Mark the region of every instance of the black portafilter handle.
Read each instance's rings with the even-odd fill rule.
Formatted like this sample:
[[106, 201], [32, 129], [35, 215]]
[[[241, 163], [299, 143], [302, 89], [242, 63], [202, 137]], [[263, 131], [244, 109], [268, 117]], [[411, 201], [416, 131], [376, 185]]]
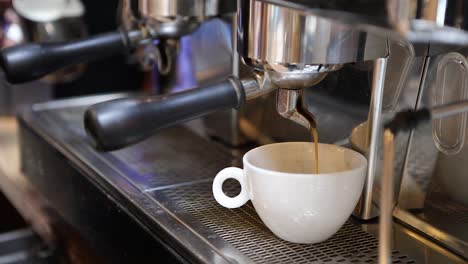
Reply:
[[5, 73], [7, 80], [11, 83], [20, 83], [34, 80], [42, 77], [52, 72], [71, 65], [82, 63], [104, 58], [124, 52], [130, 48], [131, 37], [137, 38], [142, 34], [138, 31], [127, 32], [121, 31], [115, 31], [101, 34], [73, 41], [65, 42], [31, 43], [18, 45], [3, 49], [0, 54], [0, 65]]
[[183, 92], [160, 96], [145, 96], [122, 98], [99, 103], [91, 106], [86, 111], [84, 117], [84, 123], [85, 129], [95, 148], [101, 151], [110, 151], [119, 149], [138, 142], [154, 134], [158, 129], [202, 116], [215, 111], [231, 108], [236, 108], [243, 104], [245, 100], [245, 94], [241, 83], [236, 77], [230, 77], [221, 83], [193, 89]]

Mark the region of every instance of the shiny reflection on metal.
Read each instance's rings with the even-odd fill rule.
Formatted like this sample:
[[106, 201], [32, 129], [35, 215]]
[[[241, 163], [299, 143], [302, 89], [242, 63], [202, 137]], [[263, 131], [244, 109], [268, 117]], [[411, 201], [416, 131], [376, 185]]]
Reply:
[[4, 7], [1, 11], [2, 21], [1, 26], [3, 30], [2, 35], [1, 48], [4, 48], [24, 43], [27, 39], [27, 29], [24, 23], [25, 21], [20, 16], [12, 7], [7, 7], [9, 8]]
[[389, 12], [390, 23], [398, 29], [402, 31], [409, 30], [411, 26], [410, 24], [412, 21], [419, 22], [423, 22], [433, 27], [445, 27], [443, 26], [451, 27], [455, 29], [467, 29], [465, 23], [467, 18], [466, 14], [467, 11], [464, 7], [462, 2], [442, 0], [435, 0], [421, 1], [413, 0], [409, 1], [401, 0], [396, 1], [387, 1], [387, 8]]
[[[197, 31], [196, 31], [188, 37], [190, 45], [188, 49], [191, 60], [192, 68], [198, 85], [206, 85], [215, 81], [219, 81], [224, 80], [226, 76], [233, 74], [232, 67], [233, 69], [233, 54], [235, 41], [233, 41], [234, 27], [232, 24], [234, 17], [225, 19], [216, 18], [203, 22]], [[180, 60], [182, 61], [178, 61], [180, 68], [185, 68], [184, 65], [187, 62]], [[188, 77], [180, 76], [181, 79]]]
[[238, 104], [236, 105], [235, 109], [237, 109], [242, 106], [242, 105], [245, 100], [245, 92], [241, 80], [234, 76], [230, 76], [226, 78], [231, 84], [234, 89], [235, 89], [237, 97]]
[[[419, 231], [425, 234], [448, 247], [449, 249], [466, 258], [468, 251], [468, 244], [466, 240], [463, 240], [456, 236], [456, 234], [450, 234], [445, 230], [441, 229], [440, 226], [432, 225], [430, 221], [429, 223], [423, 213], [419, 217], [417, 213], [412, 213], [405, 210], [399, 209], [398, 207], [394, 210], [393, 214], [396, 218], [404, 223], [409, 225]], [[443, 218], [443, 214], [438, 216]], [[453, 223], [452, 221], [449, 222]]]
[[[408, 29], [408, 25], [407, 21], [409, 12], [409, 5], [414, 3], [414, 1], [407, 1], [405, 2], [397, 0], [398, 1], [387, 1], [387, 4], [388, 20], [390, 24], [394, 28], [398, 31], [407, 31]], [[414, 9], [414, 5], [411, 5], [412, 10]]]
[[[404, 41], [389, 41], [389, 54], [383, 99], [382, 111], [387, 112], [394, 111], [400, 101], [399, 99], [403, 92], [404, 88], [408, 89], [406, 86], [408, 74], [410, 74], [411, 66], [418, 68], [418, 65], [413, 65], [413, 62], [416, 55], [413, 45], [410, 44]], [[414, 103], [410, 108], [414, 108]]]
[[[84, 8], [80, 0], [71, 1], [49, 2], [43, 5], [36, 5], [36, 2], [20, 1], [3, 1], [0, 9], [2, 13], [2, 32], [1, 47], [7, 47], [23, 43], [36, 42], [63, 42], [75, 40], [87, 36], [87, 32], [85, 23], [83, 19]], [[42, 80], [50, 84], [54, 84], [72, 81], [79, 77], [84, 72], [85, 68], [84, 63], [79, 65], [74, 65], [47, 75]], [[40, 10], [48, 6], [47, 10]]]
[[56, 110], [58, 111], [63, 108], [78, 108], [84, 105], [86, 106], [95, 104], [99, 102], [111, 100], [126, 97], [130, 95], [129, 93], [114, 93], [110, 94], [96, 95], [86, 96], [80, 97], [73, 100], [57, 100], [44, 103], [35, 104], [31, 106], [32, 110], [36, 112], [49, 111]]
[[[82, 17], [64, 17], [57, 20], [46, 22], [32, 22], [26, 23], [27, 27], [26, 28], [29, 42], [63, 42], [70, 41], [82, 38], [88, 35], [85, 24]], [[85, 70], [85, 66], [83, 63], [78, 65], [72, 65], [65, 68], [49, 74], [42, 79], [49, 83], [54, 84], [72, 81], [82, 75]]]
[[126, 44], [130, 46], [128, 47], [134, 47], [141, 43], [143, 41], [150, 37], [145, 34], [147, 33], [141, 30], [132, 30], [130, 31], [126, 31], [126, 36], [128, 43]]
[[428, 190], [435, 170], [439, 154], [435, 144], [433, 144], [432, 127], [430, 121], [414, 129], [411, 134], [403, 172], [399, 196], [397, 206], [402, 209], [423, 209]]
[[350, 62], [371, 60], [388, 56], [386, 38], [379, 37], [359, 31], [348, 25], [338, 23], [334, 20], [325, 19], [312, 15], [306, 15], [301, 11], [256, 0], [248, 0], [239, 2], [238, 21], [238, 52], [244, 58], [248, 58], [252, 61], [257, 61], [263, 64], [295, 64], [304, 66], [309, 64], [338, 64]]
[[[110, 155], [106, 155], [106, 161], [113, 162], [113, 166], [127, 172], [125, 177], [136, 186], [143, 191], [147, 191], [148, 189], [159, 188], [197, 181], [209, 181], [211, 177], [224, 168], [224, 164], [231, 164], [233, 157], [226, 150], [215, 144], [206, 144], [205, 140], [196, 135], [189, 130], [178, 127], [173, 127], [160, 131], [156, 137], [152, 137], [144, 142], [129, 147], [122, 150], [114, 151]], [[155, 153], [152, 149], [144, 146], [158, 146], [158, 151]], [[177, 161], [182, 157], [192, 157], [183, 162]], [[164, 159], [159, 158], [164, 155]]]
[[119, 3], [117, 9], [117, 18], [119, 27], [124, 30], [130, 30], [136, 28], [138, 25], [138, 18], [136, 17], [136, 13], [134, 9], [134, 4], [132, 4], [133, 0], [119, 0]]
[[431, 1], [407, 0], [399, 0], [389, 1], [383, 0], [363, 1], [359, 3], [343, 1], [338, 4], [334, 1], [321, 1], [319, 6], [316, 1], [290, 0], [257, 0], [264, 2], [294, 9], [302, 13], [335, 20], [340, 23], [351, 25], [355, 30], [360, 30], [384, 37], [388, 37], [394, 39], [404, 39], [414, 43], [435, 43], [459, 46], [463, 46], [468, 44], [468, 34], [466, 30], [467, 11], [462, 1], [430, 0]]
[[355, 25], [364, 24], [375, 25], [383, 28], [387, 28], [390, 26], [387, 21], [387, 0], [375, 0], [363, 1], [358, 3], [354, 2], [344, 1], [337, 4], [336, 1], [322, 1], [290, 0], [258, 0], [260, 1], [273, 4], [298, 10], [307, 13], [327, 18], [332, 18], [337, 20]]
[[138, 0], [138, 9], [141, 14], [145, 17], [160, 20], [164, 20], [169, 18], [178, 16], [197, 17], [202, 17], [204, 9], [204, 1], [190, 0]]
[[204, 6], [205, 12], [205, 16], [214, 16], [226, 14], [232, 14], [236, 12], [237, 10], [237, 5], [236, 1], [215, 0], [205, 0], [205, 8]]
[[[435, 105], [440, 105], [452, 102], [458, 100], [468, 99], [468, 63], [465, 57], [458, 53], [448, 53], [442, 57], [437, 67], [437, 73], [436, 84], [438, 88], [434, 90], [433, 98]], [[467, 114], [461, 111], [459, 115], [448, 118], [433, 121], [433, 134], [434, 140], [438, 149], [445, 154], [453, 155], [461, 151], [465, 143], [466, 125]]]
[[178, 37], [193, 32], [203, 20], [203, 7], [206, 1], [188, 0], [121, 0], [118, 9], [120, 25], [123, 29], [128, 30], [136, 28], [142, 25], [149, 31], [153, 38], [167, 37], [165, 38]]
[[465, 112], [468, 112], [468, 100], [464, 100], [466, 101], [455, 102], [444, 105], [442, 105], [436, 106], [431, 109], [430, 110], [432, 119], [441, 119]]
[[251, 100], [262, 96], [271, 92], [276, 89], [277, 89], [271, 82], [268, 74], [254, 74], [254, 78], [245, 78], [241, 80], [242, 86], [244, 90], [246, 98], [246, 100]]
[[34, 232], [30, 229], [18, 229], [20, 230], [10, 231], [5, 233], [1, 233], [0, 236], [0, 245], [4, 243], [7, 243], [16, 240], [22, 239], [26, 237], [32, 237], [34, 236]]
[[303, 91], [299, 90], [285, 89], [279, 89], [277, 92], [277, 102], [276, 107], [278, 114], [299, 124], [309, 130], [316, 127], [316, 120], [312, 113], [309, 112], [306, 107], [303, 106]]
[[372, 209], [373, 204], [372, 197], [373, 187], [375, 178], [379, 139], [381, 138], [382, 110], [382, 106], [384, 87], [387, 62], [387, 58], [376, 59], [374, 64], [374, 68], [372, 86], [372, 96], [369, 122], [370, 138], [367, 174], [362, 195], [354, 214], [363, 219], [369, 219], [376, 216]]
[[228, 13], [235, 12], [235, 1], [207, 0], [138, 0], [138, 9], [142, 17], [154, 19], [163, 22], [176, 17], [180, 16], [197, 18], [197, 20], [201, 21], [207, 18]]
[[168, 75], [173, 72], [180, 49], [180, 42], [172, 39], [165, 39], [160, 41], [156, 44], [152, 44], [146, 45], [142, 48], [142, 52], [140, 62], [142, 68], [149, 71], [156, 67], [159, 74], [164, 76]]
[[29, 29], [30, 31], [31, 37], [30, 41], [37, 42], [56, 42], [73, 40], [81, 38], [86, 36], [87, 32], [85, 24], [81, 17], [72, 17], [70, 18], [64, 18], [54, 21], [39, 23], [35, 23], [31, 25]]
[[318, 83], [323, 80], [326, 76], [328, 72], [339, 70], [342, 66], [341, 64], [329, 65], [306, 65], [300, 68], [296, 65], [285, 65], [275, 64], [273, 65], [266, 65], [267, 69], [266, 70], [272, 83], [279, 88], [292, 89], [297, 89], [310, 87]]
[[381, 188], [379, 208], [380, 209], [379, 224], [379, 264], [387, 264], [391, 262], [391, 258], [392, 238], [391, 239], [392, 231], [392, 215], [394, 204], [394, 197], [393, 199], [394, 191], [394, 158], [395, 154], [394, 143], [394, 133], [389, 129], [384, 130], [384, 139], [382, 174]]
[[[230, 75], [238, 76], [235, 69], [237, 68], [239, 59], [234, 53], [236, 44], [234, 36], [236, 34], [235, 25], [235, 15], [225, 17], [225, 19], [216, 18], [203, 22], [198, 30], [190, 35], [190, 52], [188, 52], [191, 59], [192, 72], [198, 85], [207, 85], [211, 83], [221, 81]], [[200, 126], [204, 133], [233, 146], [238, 146], [244, 143], [243, 135], [240, 135], [237, 122], [239, 113], [238, 109], [230, 109], [225, 111], [221, 111], [205, 116], [202, 120], [203, 126]], [[248, 84], [243, 82], [244, 89], [246, 93], [246, 99], [260, 91], [254, 80]], [[178, 60], [177, 69], [187, 69], [186, 61]], [[182, 74], [178, 73], [177, 78], [187, 84], [188, 74]], [[225, 3], [232, 2], [236, 8], [236, 1], [221, 1]], [[248, 75], [242, 77], [251, 78], [250, 71]], [[185, 85], [185, 89], [193, 88]], [[251, 87], [253, 90], [246, 88]]]
[[[233, 13], [236, 9], [235, 1], [203, 0], [121, 0], [119, 7], [119, 18], [122, 25], [121, 26], [125, 31], [129, 31], [135, 28], [142, 27], [142, 31], [147, 32], [148, 38], [155, 39], [178, 39], [183, 36], [193, 33], [200, 25], [200, 23], [215, 16], [220, 16]], [[167, 62], [175, 60], [176, 55], [172, 53], [172, 48], [167, 49], [163, 47], [158, 51], [161, 56], [157, 56], [156, 64], [163, 64], [162, 71], [167, 75], [174, 62], [168, 63], [161, 62], [163, 55], [168, 55], [169, 59], [165, 60]], [[141, 63], [145, 66], [152, 65], [154, 58], [150, 58]], [[152, 41], [146, 41], [148, 45], [153, 45]], [[134, 38], [129, 37], [130, 41]], [[155, 55], [151, 53], [149, 56]]]
[[322, 81], [326, 76], [328, 72], [340, 69], [343, 65], [331, 65], [328, 67], [321, 65], [307, 65], [302, 69], [298, 69], [292, 66], [288, 69], [283, 66], [274, 69], [270, 68], [260, 72], [255, 71], [252, 78], [244, 78], [241, 80], [246, 96], [247, 100], [259, 97], [275, 89], [289, 89], [296, 90], [310, 87]]
[[[438, 263], [461, 263], [465, 264], [466, 260], [457, 255], [445, 247], [441, 247], [438, 242], [422, 234], [416, 230], [407, 226], [400, 224], [402, 222], [398, 221], [393, 221], [392, 228], [392, 243], [402, 252], [411, 252], [411, 256], [415, 261], [415, 263], [425, 263], [429, 264]], [[361, 228], [376, 237], [378, 236], [378, 232], [379, 226], [372, 223], [361, 223]]]
[[178, 38], [184, 35], [190, 34], [196, 30], [199, 26], [200, 22], [195, 19], [191, 18], [182, 18], [178, 17], [172, 20], [166, 21], [162, 23], [158, 21], [151, 20], [147, 20], [144, 27], [148, 30], [150, 35], [154, 38]]

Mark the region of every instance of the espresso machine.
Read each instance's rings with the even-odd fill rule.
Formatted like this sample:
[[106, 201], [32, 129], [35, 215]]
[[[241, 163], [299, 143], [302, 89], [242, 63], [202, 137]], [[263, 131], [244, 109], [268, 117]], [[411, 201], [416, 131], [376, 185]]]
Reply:
[[[166, 74], [171, 75], [187, 62], [195, 69], [188, 78], [194, 78], [200, 87], [184, 87], [182, 92], [148, 95], [113, 94], [65, 100], [35, 105], [19, 117], [22, 167], [25, 176], [47, 199], [55, 210], [94, 247], [116, 263], [165, 255], [178, 262], [229, 263], [377, 263], [377, 241], [382, 145], [382, 125], [398, 111], [436, 105], [466, 99], [466, 59], [463, 51], [468, 42], [464, 21], [466, 8], [461, 2], [435, 1], [309, 1], [253, 0], [225, 1], [122, 1], [122, 26], [120, 31], [74, 42], [17, 46], [3, 52], [1, 63], [10, 81], [19, 82], [37, 78], [71, 63], [79, 63], [120, 52], [134, 53], [142, 47], [155, 47], [138, 55], [141, 60], [149, 59]], [[218, 206], [211, 195], [211, 181], [220, 169], [240, 162], [241, 153], [256, 145], [280, 141], [309, 140], [311, 128], [318, 128], [320, 142], [348, 145], [367, 156], [368, 168], [364, 190], [353, 216], [337, 234], [326, 242], [312, 245], [291, 244], [278, 239], [263, 226], [251, 204], [245, 209], [229, 210]], [[462, 114], [452, 119], [439, 121], [400, 135], [396, 138], [394, 233], [391, 263], [465, 263], [467, 256], [463, 225], [466, 221], [463, 187], [447, 184], [461, 181], [466, 116]], [[181, 38], [191, 37], [192, 60], [175, 63]], [[228, 183], [225, 192], [236, 194], [238, 185]], [[125, 243], [116, 237], [116, 232], [131, 236]], [[452, 221], [449, 212], [452, 208], [457, 212]], [[444, 196], [443, 190], [457, 198]]]

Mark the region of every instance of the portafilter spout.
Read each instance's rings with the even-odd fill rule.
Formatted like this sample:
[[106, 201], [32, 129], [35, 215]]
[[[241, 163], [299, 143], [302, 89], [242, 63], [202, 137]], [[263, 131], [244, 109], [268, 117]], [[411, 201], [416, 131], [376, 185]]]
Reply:
[[304, 104], [303, 99], [303, 90], [279, 89], [277, 92], [277, 103], [276, 108], [278, 113], [283, 117], [295, 122], [309, 130], [316, 127], [316, 120], [314, 115], [310, 112], [308, 110]]
[[338, 64], [334, 65], [307, 65], [304, 67], [299, 68], [292, 65], [283, 65], [280, 67], [276, 64], [274, 68], [269, 64], [267, 72], [271, 82], [275, 86], [279, 88], [277, 92], [276, 109], [281, 116], [290, 120], [304, 127], [308, 130], [315, 128], [317, 124], [315, 116], [308, 110], [303, 99], [304, 89], [314, 86], [325, 78], [328, 72], [337, 70], [341, 68], [342, 64]]

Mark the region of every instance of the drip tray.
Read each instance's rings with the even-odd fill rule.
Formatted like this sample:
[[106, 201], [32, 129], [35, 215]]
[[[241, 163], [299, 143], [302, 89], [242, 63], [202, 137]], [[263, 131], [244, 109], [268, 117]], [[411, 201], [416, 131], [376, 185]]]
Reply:
[[[215, 201], [211, 191], [211, 181], [202, 183], [187, 185], [154, 191], [148, 194], [158, 201], [168, 201], [164, 206], [173, 207], [168, 209], [174, 212], [183, 212], [178, 216], [184, 221], [193, 222], [193, 218], [200, 222], [203, 227], [219, 236], [256, 263], [376, 263], [378, 259], [378, 240], [349, 221], [330, 239], [321, 243], [310, 245], [297, 244], [284, 241], [278, 238], [264, 225], [250, 202], [239, 209], [228, 209], [221, 206]], [[416, 263], [411, 257], [394, 250], [392, 257], [393, 263]], [[225, 192], [229, 195], [237, 194], [240, 190], [237, 184], [232, 183], [228, 185], [226, 181], [224, 185]]]

